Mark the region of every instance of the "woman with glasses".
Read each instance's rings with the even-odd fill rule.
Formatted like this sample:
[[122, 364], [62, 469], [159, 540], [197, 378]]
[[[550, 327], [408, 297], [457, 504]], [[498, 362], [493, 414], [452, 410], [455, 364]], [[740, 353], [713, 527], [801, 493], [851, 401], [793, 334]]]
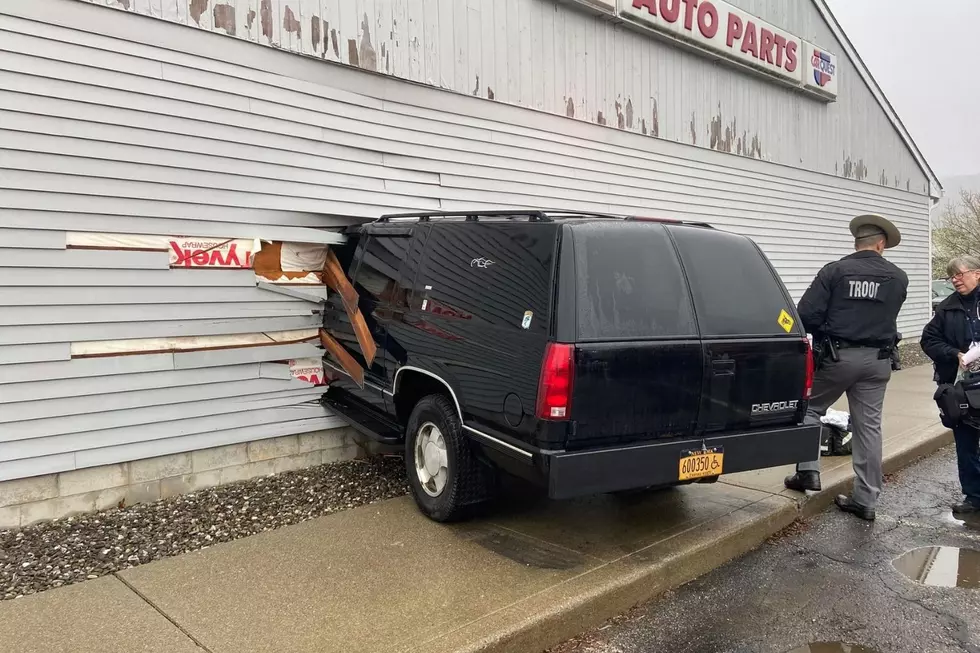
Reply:
[[[964, 368], [963, 355], [971, 348], [980, 345], [980, 260], [973, 256], [967, 255], [953, 258], [946, 269], [955, 291], [939, 304], [932, 319], [924, 330], [921, 341], [922, 350], [934, 361], [937, 380], [940, 384], [953, 383], [957, 380], [958, 372]], [[952, 506], [955, 514], [969, 514], [980, 513], [980, 430], [961, 424], [953, 429], [957, 453], [959, 477], [965, 500]], [[967, 373], [980, 373], [980, 360], [969, 366]]]

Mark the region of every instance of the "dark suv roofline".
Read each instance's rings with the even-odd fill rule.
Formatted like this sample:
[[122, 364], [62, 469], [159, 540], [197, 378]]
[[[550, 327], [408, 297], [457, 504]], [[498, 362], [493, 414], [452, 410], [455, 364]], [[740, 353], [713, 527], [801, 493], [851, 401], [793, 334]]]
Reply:
[[463, 217], [469, 222], [476, 222], [482, 217], [525, 217], [532, 222], [538, 221], [547, 222], [566, 219], [604, 219], [659, 222], [713, 228], [710, 224], [704, 222], [676, 220], [667, 218], [648, 217], [555, 209], [539, 210], [518, 209], [512, 210], [432, 212], [388, 214], [376, 219], [374, 223], [386, 223], [396, 220], [408, 220], [413, 219], [423, 222], [427, 222], [434, 218], [456, 218]]

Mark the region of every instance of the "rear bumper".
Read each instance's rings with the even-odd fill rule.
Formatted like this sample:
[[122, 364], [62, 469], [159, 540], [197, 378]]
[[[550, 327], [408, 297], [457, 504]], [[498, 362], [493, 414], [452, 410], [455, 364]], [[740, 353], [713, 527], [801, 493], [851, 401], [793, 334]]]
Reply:
[[721, 434], [701, 439], [674, 440], [575, 452], [541, 452], [549, 496], [555, 500], [644, 487], [677, 484], [681, 452], [694, 449], [724, 447], [724, 474], [767, 468], [818, 460], [820, 456], [820, 424], [785, 428]]

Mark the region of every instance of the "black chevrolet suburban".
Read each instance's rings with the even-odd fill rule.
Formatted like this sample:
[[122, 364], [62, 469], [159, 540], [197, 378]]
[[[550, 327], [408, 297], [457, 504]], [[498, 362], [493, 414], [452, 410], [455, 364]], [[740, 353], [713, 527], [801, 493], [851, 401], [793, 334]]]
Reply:
[[321, 332], [329, 384], [322, 401], [361, 432], [385, 443], [404, 445], [408, 478], [418, 507], [433, 520], [452, 521], [492, 495], [501, 469], [541, 484], [555, 499], [716, 480], [719, 475], [818, 459], [820, 426], [803, 424], [813, 375], [810, 347], [787, 291], [766, 257], [752, 240], [702, 224], [558, 211], [514, 211], [390, 215], [350, 230], [348, 244], [333, 249], [323, 274], [331, 292]]

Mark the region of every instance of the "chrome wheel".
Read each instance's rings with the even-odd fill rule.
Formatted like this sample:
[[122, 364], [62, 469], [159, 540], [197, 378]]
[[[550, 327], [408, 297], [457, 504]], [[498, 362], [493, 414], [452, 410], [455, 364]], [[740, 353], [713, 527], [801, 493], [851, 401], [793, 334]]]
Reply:
[[414, 451], [414, 459], [416, 472], [422, 489], [431, 497], [437, 497], [444, 491], [448, 478], [448, 459], [445, 439], [440, 429], [433, 422], [426, 422], [420, 428], [416, 437]]

